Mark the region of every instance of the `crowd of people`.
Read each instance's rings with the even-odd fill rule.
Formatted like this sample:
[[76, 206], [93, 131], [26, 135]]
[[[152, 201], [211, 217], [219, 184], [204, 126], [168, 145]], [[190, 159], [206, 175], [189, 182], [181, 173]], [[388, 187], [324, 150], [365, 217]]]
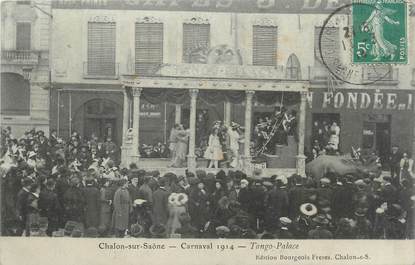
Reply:
[[157, 171], [146, 171], [132, 164], [127, 168], [119, 168], [116, 148], [110, 139], [100, 145], [100, 152], [96, 151], [99, 141], [95, 137], [83, 142], [75, 132], [66, 143], [52, 132], [48, 139], [42, 131], [30, 131], [18, 140], [14, 138], [10, 129], [2, 130], [2, 146], [8, 147], [3, 150], [0, 171], [2, 204], [2, 235], [17, 236], [121, 237], [190, 238], [335, 239], [401, 239], [414, 238], [413, 215], [415, 197], [412, 178], [408, 176], [399, 182], [393, 182], [391, 176], [376, 178], [370, 175], [358, 179], [352, 175], [340, 176], [329, 172], [321, 179], [293, 175], [288, 177], [281, 175], [265, 176], [258, 170], [248, 175], [241, 171], [218, 171], [214, 173], [198, 170], [179, 175], [170, 172], [162, 175]]

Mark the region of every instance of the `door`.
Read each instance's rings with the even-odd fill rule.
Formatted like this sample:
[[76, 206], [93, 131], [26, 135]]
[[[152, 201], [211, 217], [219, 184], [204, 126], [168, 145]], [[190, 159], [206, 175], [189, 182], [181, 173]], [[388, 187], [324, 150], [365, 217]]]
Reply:
[[382, 165], [386, 165], [387, 163], [388, 158], [390, 150], [390, 140], [391, 142], [390, 135], [390, 123], [376, 123], [376, 149], [378, 150], [378, 154], [381, 160]]

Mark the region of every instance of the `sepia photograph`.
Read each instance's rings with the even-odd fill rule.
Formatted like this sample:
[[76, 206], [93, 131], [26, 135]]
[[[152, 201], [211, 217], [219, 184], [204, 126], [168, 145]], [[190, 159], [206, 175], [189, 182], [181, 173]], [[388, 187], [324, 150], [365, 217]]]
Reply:
[[[243, 238], [246, 250], [268, 250], [263, 242], [274, 242], [270, 249], [297, 249], [299, 240], [332, 240], [330, 246], [341, 240], [414, 241], [415, 173], [415, 3], [402, 0], [49, 0], [5, 1], [1, 3], [1, 58], [0, 233], [3, 243], [18, 237], [22, 242], [34, 237], [49, 238], [52, 245], [62, 239], [75, 243], [72, 238], [96, 238], [96, 249], [115, 249], [131, 239], [159, 239], [178, 240], [173, 248], [189, 250], [217, 249], [224, 251], [234, 247], [225, 242]], [[328, 259], [354, 261], [370, 259], [368, 253], [352, 259], [348, 255], [339, 254]], [[143, 249], [170, 247], [161, 243], [151, 244], [135, 241]], [[198, 244], [188, 239], [199, 239]]]

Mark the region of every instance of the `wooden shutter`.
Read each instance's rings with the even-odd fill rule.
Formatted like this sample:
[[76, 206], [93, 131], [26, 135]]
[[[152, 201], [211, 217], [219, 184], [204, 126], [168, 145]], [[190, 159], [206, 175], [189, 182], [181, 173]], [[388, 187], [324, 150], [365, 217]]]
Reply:
[[[335, 27], [326, 27], [321, 37], [321, 49], [323, 53], [325, 63], [329, 63], [339, 56], [339, 29]], [[322, 29], [320, 26], [315, 28], [314, 47], [315, 60], [319, 63], [323, 62], [321, 60], [319, 43], [320, 33]]]
[[19, 50], [30, 50], [31, 48], [31, 24], [26, 22], [20, 22], [16, 24], [16, 49]]
[[115, 51], [116, 53], [116, 24], [112, 22], [111, 23], [93, 22], [88, 22], [88, 60], [87, 65], [88, 75], [109, 76], [115, 76], [116, 74]]
[[206, 49], [206, 50], [210, 48], [210, 24], [188, 24], [184, 23], [183, 26], [183, 62], [187, 63], [191, 63], [191, 53], [198, 49]]
[[153, 74], [158, 68], [163, 61], [163, 23], [136, 23], [135, 32], [135, 69], [136, 73], [143, 75], [149, 75]]
[[271, 26], [253, 26], [253, 65], [272, 66], [277, 66], [277, 27]]

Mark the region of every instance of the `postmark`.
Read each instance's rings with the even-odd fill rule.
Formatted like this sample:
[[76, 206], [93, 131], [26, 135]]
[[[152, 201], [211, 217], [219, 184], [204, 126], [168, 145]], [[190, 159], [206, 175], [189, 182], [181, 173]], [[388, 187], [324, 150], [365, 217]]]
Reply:
[[[392, 81], [395, 73], [393, 62], [378, 62], [354, 63], [353, 59], [355, 47], [353, 42], [356, 31], [353, 24], [352, 11], [353, 8], [365, 7], [369, 9], [374, 9], [373, 5], [360, 2], [355, 2], [338, 7], [324, 21], [321, 27], [321, 30], [318, 36], [318, 43], [317, 60], [326, 68], [333, 80], [352, 85], [371, 85], [381, 81]], [[338, 46], [333, 46], [334, 42]]]
[[353, 37], [353, 63], [364, 64], [383, 63], [404, 64], [408, 63], [407, 25], [407, 3], [403, 0], [353, 0], [352, 5]]

